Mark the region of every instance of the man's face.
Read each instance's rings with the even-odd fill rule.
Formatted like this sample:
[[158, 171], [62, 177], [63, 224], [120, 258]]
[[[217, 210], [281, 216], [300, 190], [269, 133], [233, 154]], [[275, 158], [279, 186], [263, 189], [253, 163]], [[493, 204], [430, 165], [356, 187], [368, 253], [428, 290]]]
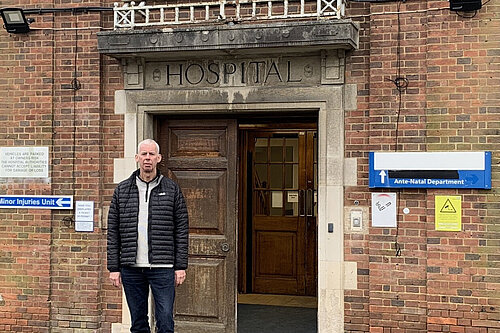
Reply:
[[157, 164], [161, 161], [161, 155], [157, 152], [155, 143], [145, 143], [140, 146], [139, 153], [135, 155], [135, 160], [139, 165], [141, 171], [146, 173], [155, 172]]

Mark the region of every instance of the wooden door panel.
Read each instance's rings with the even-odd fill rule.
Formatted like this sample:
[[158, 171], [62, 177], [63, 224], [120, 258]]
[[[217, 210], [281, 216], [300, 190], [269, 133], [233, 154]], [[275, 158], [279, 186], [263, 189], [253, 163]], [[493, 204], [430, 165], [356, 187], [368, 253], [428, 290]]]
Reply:
[[191, 276], [186, 282], [177, 289], [178, 293], [185, 297], [176, 297], [176, 321], [188, 321], [193, 322], [202, 321], [208, 323], [216, 323], [223, 324], [222, 320], [226, 317], [224, 313], [225, 308], [223, 291], [224, 292], [225, 281], [219, 277], [223, 277], [226, 269], [224, 259], [198, 259], [194, 258], [190, 262], [189, 272]]
[[225, 156], [227, 155], [227, 132], [224, 128], [219, 129], [201, 128], [181, 128], [171, 129], [170, 137], [171, 137], [169, 154], [171, 158], [180, 157], [211, 158]]
[[255, 217], [254, 228], [257, 232], [259, 230], [276, 231], [297, 231], [297, 224], [296, 219], [290, 218], [281, 218], [278, 220], [273, 217], [260, 217], [256, 218]]
[[218, 257], [223, 257], [227, 255], [223, 250], [222, 244], [226, 244], [227, 239], [223, 236], [213, 235], [208, 236], [205, 234], [200, 235], [192, 232], [190, 232], [189, 243], [189, 253], [194, 259], [201, 256]]
[[257, 246], [256, 253], [258, 257], [267, 259], [258, 261], [256, 267], [256, 277], [266, 277], [264, 276], [295, 278], [296, 276], [296, 266], [297, 262], [296, 257], [296, 249], [297, 245], [296, 234], [295, 232], [272, 232], [260, 231], [256, 233], [256, 242]]
[[172, 177], [180, 186], [186, 200], [190, 222], [190, 230], [195, 233], [206, 232], [221, 234], [225, 233], [226, 210], [227, 184], [227, 172], [214, 170], [171, 170]]
[[185, 283], [176, 290], [176, 301], [174, 310], [176, 329], [177, 333], [235, 333], [236, 292], [236, 235], [235, 231], [237, 211], [236, 154], [236, 122], [231, 120], [226, 121], [196, 120], [170, 120], [164, 119], [158, 129], [163, 160], [160, 164], [160, 168], [179, 184], [186, 200], [190, 222], [189, 249], [189, 265]]
[[298, 295], [297, 287], [297, 283], [296, 279], [284, 278], [275, 277], [271, 279], [272, 278], [254, 277], [254, 286], [259, 289], [259, 293], [267, 294]]
[[271, 230], [267, 231], [255, 231], [255, 255], [261, 259], [255, 261], [254, 276], [254, 291], [261, 293], [286, 294], [296, 295], [301, 293], [301, 280], [298, 269], [300, 267], [298, 263], [300, 256], [296, 247], [300, 246], [297, 241], [297, 232], [293, 231], [280, 231]]

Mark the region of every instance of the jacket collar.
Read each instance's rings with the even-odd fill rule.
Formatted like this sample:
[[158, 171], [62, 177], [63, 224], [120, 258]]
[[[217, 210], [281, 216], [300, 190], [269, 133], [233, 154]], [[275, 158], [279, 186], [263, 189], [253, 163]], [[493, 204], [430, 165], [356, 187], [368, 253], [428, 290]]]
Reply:
[[[138, 169], [134, 171], [128, 179], [129, 183], [130, 181], [130, 186], [136, 185], [135, 184], [135, 182], [137, 178], [144, 182], [144, 183], [148, 183], [146, 182], [145, 182], [139, 177], [140, 173], [140, 169]], [[149, 182], [149, 183], [153, 181], [158, 180], [162, 175], [159, 169], [157, 169], [157, 173], [155, 178]]]

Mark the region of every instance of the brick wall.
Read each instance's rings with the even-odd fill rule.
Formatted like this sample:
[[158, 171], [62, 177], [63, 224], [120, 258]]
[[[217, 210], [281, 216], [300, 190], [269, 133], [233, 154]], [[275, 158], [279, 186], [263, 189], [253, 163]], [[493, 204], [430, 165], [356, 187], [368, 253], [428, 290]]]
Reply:
[[[350, 4], [348, 14], [361, 24], [360, 49], [352, 53], [347, 70], [348, 82], [358, 84], [358, 110], [348, 113], [346, 119], [346, 157], [358, 157], [358, 186], [346, 190], [346, 205], [352, 206], [357, 199], [361, 205], [370, 206], [370, 192], [367, 188], [368, 151], [492, 151], [492, 190], [432, 190], [410, 189], [392, 190], [398, 194], [398, 228], [370, 228], [367, 234], [345, 234], [345, 260], [358, 262], [358, 289], [345, 294], [346, 332], [496, 332], [500, 330], [499, 253], [500, 234], [498, 228], [500, 200], [498, 196], [499, 176], [499, 128], [500, 38], [499, 21], [500, 1], [491, 0], [474, 17], [466, 18], [448, 10], [448, 1], [408, 1], [404, 3]], [[462, 196], [462, 232], [434, 231], [434, 196], [443, 194]], [[398, 126], [399, 92], [393, 82], [398, 73], [398, 6], [400, 6], [400, 74], [409, 80], [408, 88], [401, 93], [401, 107]], [[396, 256], [396, 242], [401, 248], [401, 256]], [[409, 215], [402, 212], [404, 207], [411, 209]]]
[[[393, 82], [398, 75], [398, 3], [349, 3], [348, 16], [360, 23], [360, 49], [348, 54], [347, 81], [358, 85], [358, 109], [346, 113], [346, 157], [358, 158], [358, 186], [346, 189], [346, 205], [370, 206], [371, 192], [368, 188], [368, 151], [493, 151], [493, 190], [398, 190], [398, 229], [372, 228], [366, 233], [345, 233], [345, 259], [358, 263], [358, 289], [345, 292], [345, 330], [351, 332], [500, 332], [500, 280], [500, 201], [499, 197], [500, 85], [500, 0], [491, 0], [472, 18], [461, 17], [447, 9], [449, 2], [442, 0], [408, 0], [400, 5], [400, 74], [409, 80], [408, 88], [400, 93]], [[36, 19], [33, 32], [25, 35], [8, 35], [3, 29], [0, 33], [0, 146], [48, 146], [50, 151], [51, 179], [0, 179], [0, 194], [74, 195], [75, 200], [95, 201], [94, 233], [77, 233], [71, 220], [72, 212], [62, 210], [0, 209], [0, 331], [49, 332], [109, 332], [112, 322], [121, 322], [121, 293], [108, 283], [105, 267], [105, 226], [102, 221], [113, 190], [113, 159], [123, 156], [123, 117], [114, 113], [114, 91], [123, 87], [121, 66], [114, 60], [99, 55], [96, 48], [98, 27], [110, 28], [112, 22], [109, 14], [87, 13], [59, 13], [30, 16]], [[434, 227], [434, 196], [443, 194], [462, 195], [463, 232], [437, 232]], [[36, 6], [44, 8], [83, 6], [113, 6], [111, 1], [36, 1]], [[2, 7], [34, 8], [34, 1], [0, 1]], [[74, 72], [81, 86], [75, 91]], [[401, 248], [401, 255], [396, 255], [396, 242]], [[409, 214], [401, 213], [404, 207], [411, 209]]]
[[[112, 154], [122, 150], [112, 139], [123, 127], [121, 121], [113, 115], [113, 91], [121, 87], [120, 70], [116, 63], [98, 55], [96, 34], [103, 25], [111, 26], [109, 19], [98, 13], [64, 13], [28, 15], [36, 20], [29, 34], [9, 35], [4, 29], [0, 33], [0, 47], [2, 51], [0, 62], [0, 146], [48, 146], [50, 154], [50, 179], [1, 179], [0, 194], [74, 195], [74, 200], [94, 201], [95, 210], [94, 233], [80, 233], [74, 231], [73, 211], [65, 210], [1, 209], [0, 215], [0, 332], [53, 332], [110, 330], [111, 323], [121, 320], [121, 294], [108, 286], [105, 270], [105, 234], [102, 230], [103, 205], [109, 204], [112, 179]], [[100, 1], [57, 1], [1, 1], [0, 7], [45, 8], [67, 8], [79, 6], [104, 6]]]

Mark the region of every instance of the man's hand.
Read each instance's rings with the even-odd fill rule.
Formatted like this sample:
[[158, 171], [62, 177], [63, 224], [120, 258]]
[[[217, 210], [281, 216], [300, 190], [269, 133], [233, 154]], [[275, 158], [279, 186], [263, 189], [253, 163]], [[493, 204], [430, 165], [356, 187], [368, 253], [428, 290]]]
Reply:
[[186, 275], [186, 271], [184, 270], [176, 270], [175, 273], [175, 283], [176, 287], [180, 285], [185, 281]]
[[113, 286], [118, 287], [122, 286], [121, 285], [121, 276], [120, 272], [111, 272], [109, 276], [110, 281], [112, 282]]

